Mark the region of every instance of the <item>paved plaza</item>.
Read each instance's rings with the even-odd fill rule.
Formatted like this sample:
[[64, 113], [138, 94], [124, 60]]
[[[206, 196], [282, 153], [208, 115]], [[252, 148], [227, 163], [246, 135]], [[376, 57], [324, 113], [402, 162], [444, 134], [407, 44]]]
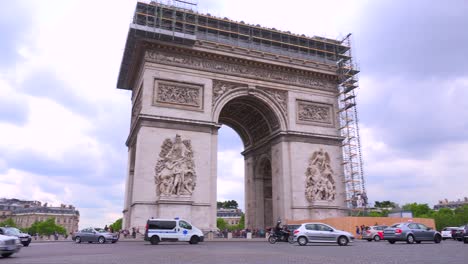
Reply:
[[9, 258], [0, 259], [1, 263], [49, 264], [96, 263], [102, 264], [109, 263], [121, 264], [126, 263], [169, 263], [173, 264], [206, 263], [269, 263], [318, 263], [322, 264], [331, 263], [465, 263], [468, 258], [468, 245], [453, 241], [444, 241], [440, 244], [426, 243], [409, 245], [402, 243], [391, 245], [386, 242], [376, 242], [358, 241], [349, 246], [341, 247], [336, 245], [318, 244], [312, 244], [302, 247], [295, 244], [279, 243], [272, 245], [265, 242], [206, 242], [196, 245], [190, 245], [186, 243], [164, 243], [154, 246], [142, 241], [126, 242], [121, 241], [115, 244], [76, 244], [72, 242], [56, 242], [32, 243], [30, 247], [24, 248], [18, 253]]

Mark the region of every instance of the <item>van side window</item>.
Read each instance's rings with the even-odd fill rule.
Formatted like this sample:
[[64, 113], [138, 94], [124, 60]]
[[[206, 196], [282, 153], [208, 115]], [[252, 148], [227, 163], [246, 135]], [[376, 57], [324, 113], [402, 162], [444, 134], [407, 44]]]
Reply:
[[182, 229], [183, 228], [191, 230], [192, 228], [192, 226], [188, 223], [184, 221], [180, 220], [182, 221], [179, 221], [179, 225]]
[[148, 227], [149, 229], [170, 230], [174, 229], [176, 226], [176, 221], [151, 221], [148, 223]]

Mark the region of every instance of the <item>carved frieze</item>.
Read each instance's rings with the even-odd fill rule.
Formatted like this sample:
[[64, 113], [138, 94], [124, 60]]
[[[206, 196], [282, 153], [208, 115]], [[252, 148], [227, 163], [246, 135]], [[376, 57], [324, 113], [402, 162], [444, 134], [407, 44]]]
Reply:
[[196, 84], [190, 84], [171, 81], [163, 80], [155, 80], [153, 103], [155, 105], [163, 105], [171, 107], [182, 107], [200, 110], [204, 109], [203, 108], [203, 86]]
[[298, 123], [299, 122], [311, 123], [317, 125], [333, 126], [334, 122], [333, 105], [313, 102], [307, 101], [297, 100], [297, 112], [296, 114]]
[[147, 50], [145, 54], [145, 59], [152, 62], [189, 68], [200, 69], [220, 73], [227, 74], [256, 79], [260, 79], [301, 86], [337, 92], [337, 85], [334, 81], [301, 71], [292, 71], [288, 68], [284, 67], [272, 67], [266, 64], [265, 65], [259, 64], [255, 65], [247, 64], [247, 61], [234, 60], [226, 58], [218, 58], [208, 57], [207, 54], [199, 53], [193, 53], [189, 54], [182, 52], [177, 52], [159, 49], [157, 50]]
[[334, 201], [336, 197], [336, 188], [334, 178], [334, 173], [331, 167], [331, 163], [329, 154], [322, 149], [314, 152], [309, 160], [309, 164], [305, 173], [306, 179], [306, 184], [305, 195], [307, 199], [311, 202], [318, 201]]
[[223, 81], [219, 80], [213, 80], [213, 97], [212, 104], [214, 105], [219, 98], [224, 94], [225, 94], [231, 90], [236, 88], [243, 87], [247, 87], [247, 85], [243, 84], [236, 83]]
[[286, 115], [287, 115], [287, 92], [282, 90], [275, 89], [269, 88], [259, 87], [257, 88], [265, 92], [275, 101], [279, 104]]
[[131, 124], [133, 125], [136, 120], [136, 119], [141, 111], [142, 107], [142, 98], [141, 93], [142, 95], [142, 89], [140, 89], [138, 94], [133, 104], [132, 109]]
[[190, 140], [182, 140], [181, 135], [176, 135], [175, 139], [166, 138], [161, 147], [159, 158], [155, 167], [155, 172], [156, 194], [159, 196], [191, 196], [196, 186], [196, 177], [194, 158], [194, 154]]

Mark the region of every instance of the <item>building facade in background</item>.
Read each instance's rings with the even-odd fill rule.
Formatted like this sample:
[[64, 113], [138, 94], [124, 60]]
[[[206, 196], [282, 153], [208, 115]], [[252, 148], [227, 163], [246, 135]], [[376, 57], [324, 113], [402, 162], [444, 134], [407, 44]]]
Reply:
[[459, 199], [456, 201], [448, 201], [448, 199], [441, 200], [437, 203], [439, 204], [434, 205], [434, 210], [438, 210], [444, 208], [455, 209], [468, 205], [468, 197], [464, 197], [464, 199]]
[[0, 221], [3, 221], [9, 218], [13, 219], [17, 226], [21, 228], [25, 228], [29, 227], [36, 222], [44, 221], [50, 218], [54, 218], [57, 225], [64, 227], [68, 233], [78, 230], [79, 219], [80, 215], [78, 210], [72, 205], [65, 205], [63, 204], [58, 207], [50, 206], [47, 203], [43, 204], [38, 201], [27, 201], [16, 199], [10, 199], [2, 198], [0, 201]]
[[242, 210], [240, 209], [232, 209], [221, 208], [217, 209], [217, 218], [221, 218], [229, 225], [238, 225], [243, 214]]

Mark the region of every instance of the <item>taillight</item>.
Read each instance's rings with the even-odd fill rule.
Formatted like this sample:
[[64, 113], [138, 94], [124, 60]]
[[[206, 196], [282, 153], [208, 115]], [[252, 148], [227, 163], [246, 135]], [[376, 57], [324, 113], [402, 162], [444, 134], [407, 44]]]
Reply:
[[295, 231], [292, 233], [297, 234], [301, 231], [297, 230], [293, 230]]
[[402, 232], [402, 230], [398, 228], [398, 229], [395, 230], [395, 233], [401, 234]]
[[369, 234], [372, 232], [369, 230], [367, 230], [366, 233]]

